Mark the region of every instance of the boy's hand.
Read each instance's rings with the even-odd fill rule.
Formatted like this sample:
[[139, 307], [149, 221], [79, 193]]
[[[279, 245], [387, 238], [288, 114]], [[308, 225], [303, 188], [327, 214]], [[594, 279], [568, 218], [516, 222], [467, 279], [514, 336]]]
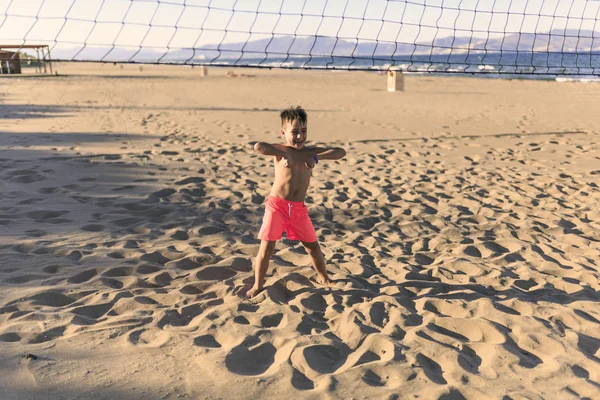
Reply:
[[314, 168], [314, 167], [316, 164], [315, 160], [311, 157], [305, 163], [306, 167], [310, 169]]

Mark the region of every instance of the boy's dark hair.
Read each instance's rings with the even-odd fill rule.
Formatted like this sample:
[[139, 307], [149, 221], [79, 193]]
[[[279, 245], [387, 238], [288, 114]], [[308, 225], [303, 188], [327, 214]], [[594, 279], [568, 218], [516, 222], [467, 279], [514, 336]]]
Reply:
[[307, 125], [307, 115], [305, 110], [300, 106], [294, 107], [292, 106], [282, 111], [280, 115], [281, 121], [282, 126], [287, 122], [299, 121], [302, 125]]

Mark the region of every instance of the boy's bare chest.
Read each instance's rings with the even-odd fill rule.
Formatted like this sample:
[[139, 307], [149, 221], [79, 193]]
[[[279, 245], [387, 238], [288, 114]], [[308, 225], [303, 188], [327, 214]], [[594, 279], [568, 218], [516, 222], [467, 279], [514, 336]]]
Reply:
[[312, 169], [307, 167], [304, 163], [300, 164], [296, 164], [288, 167], [284, 164], [285, 160], [283, 159], [279, 161], [275, 160], [275, 171], [276, 179], [280, 180], [289, 181], [309, 181], [312, 175]]

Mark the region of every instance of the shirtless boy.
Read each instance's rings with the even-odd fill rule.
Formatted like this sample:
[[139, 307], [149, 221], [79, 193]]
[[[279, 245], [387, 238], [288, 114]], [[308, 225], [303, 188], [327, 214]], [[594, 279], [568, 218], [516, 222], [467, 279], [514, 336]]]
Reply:
[[301, 241], [311, 258], [313, 266], [318, 276], [317, 281], [324, 285], [331, 285], [326, 270], [326, 264], [304, 201], [314, 166], [321, 160], [339, 160], [347, 154], [343, 148], [306, 147], [307, 135], [307, 116], [305, 110], [300, 107], [291, 107], [280, 113], [282, 127], [280, 133], [284, 144], [270, 144], [263, 142], [256, 143], [254, 149], [257, 153], [268, 156], [274, 156], [275, 180], [269, 196], [265, 203], [265, 213], [259, 235], [261, 243], [254, 267], [255, 271], [255, 282], [252, 288], [248, 291], [247, 296], [251, 298], [263, 290], [264, 278], [277, 241], [285, 230], [287, 239]]

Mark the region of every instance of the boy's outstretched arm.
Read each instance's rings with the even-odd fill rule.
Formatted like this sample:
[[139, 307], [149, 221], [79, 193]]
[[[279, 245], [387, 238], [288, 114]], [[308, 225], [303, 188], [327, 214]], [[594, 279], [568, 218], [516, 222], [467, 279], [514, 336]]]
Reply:
[[316, 147], [318, 148], [314, 148], [314, 155], [316, 155], [319, 160], [336, 160], [341, 159], [346, 156], [346, 151], [342, 148], [337, 147], [335, 148], [322, 148]]
[[257, 142], [254, 146], [254, 151], [258, 153], [263, 155], [280, 157], [281, 158], [286, 156], [286, 152], [278, 145], [275, 145], [264, 142]]
[[291, 164], [295, 164], [301, 161], [304, 162], [301, 156], [289, 151], [285, 151], [286, 146], [278, 144], [271, 144], [264, 142], [259, 142], [254, 145], [254, 150], [258, 153], [264, 155], [277, 157], [277, 159], [285, 158], [287, 160], [285, 166], [289, 168]]

